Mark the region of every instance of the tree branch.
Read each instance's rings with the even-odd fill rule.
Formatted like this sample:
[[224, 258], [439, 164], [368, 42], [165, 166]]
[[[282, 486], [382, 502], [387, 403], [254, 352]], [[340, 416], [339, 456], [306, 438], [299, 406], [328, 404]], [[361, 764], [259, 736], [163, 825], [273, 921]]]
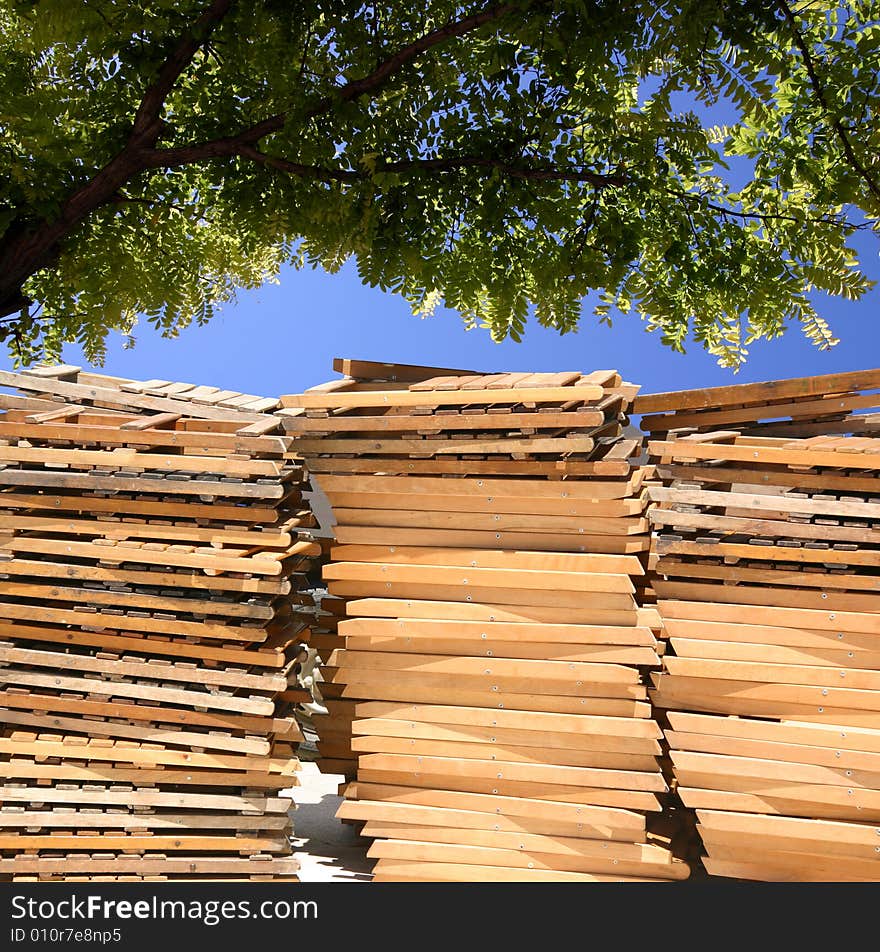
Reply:
[[193, 206], [187, 206], [159, 199], [155, 199], [139, 196], [132, 196], [121, 193], [117, 193], [108, 200], [107, 205], [143, 205], [149, 207], [159, 207], [168, 208], [179, 212], [183, 214], [192, 214], [193, 210]]
[[[393, 54], [368, 75], [341, 86], [330, 95], [321, 98], [303, 114], [303, 123], [327, 112], [340, 102], [348, 102], [367, 94], [376, 92], [393, 76], [423, 53], [453, 38], [462, 36], [519, 8], [517, 3], [500, 3], [456, 21], [451, 21], [441, 27], [422, 36]], [[230, 152], [231, 142], [252, 146], [266, 136], [283, 128], [290, 112], [282, 112], [266, 118], [234, 135], [202, 143], [165, 150], [163, 159], [161, 153], [148, 154], [145, 161], [145, 167], [174, 167], [224, 155], [237, 154], [235, 150]], [[536, 0], [536, 6], [544, 1]]]
[[28, 277], [54, 260], [63, 239], [92, 212], [108, 202], [121, 186], [143, 170], [143, 155], [151, 152], [161, 130], [161, 111], [165, 100], [177, 80], [235, 0], [212, 0], [210, 5], [183, 35], [160, 69], [156, 82], [146, 90], [133, 120], [131, 133], [125, 146], [85, 184], [68, 196], [61, 206], [60, 213], [53, 219], [45, 219], [15, 233], [13, 238], [0, 242], [0, 316], [11, 313], [22, 299], [21, 287]]
[[[253, 145], [236, 137], [200, 145], [168, 150], [155, 151], [147, 160], [155, 167], [171, 167], [226, 156], [240, 156], [268, 168], [299, 177], [328, 182], [348, 182], [368, 180], [371, 174], [366, 171], [305, 165], [262, 152]], [[445, 159], [422, 159], [393, 161], [376, 164], [375, 173], [444, 172], [474, 169], [497, 170], [511, 178], [527, 180], [587, 182], [599, 187], [623, 186], [629, 182], [627, 177], [574, 168], [539, 167], [515, 164], [501, 159], [471, 156], [463, 156]]]
[[210, 5], [184, 34], [174, 49], [168, 56], [161, 67], [155, 82], [146, 90], [133, 121], [130, 146], [135, 147], [141, 144], [143, 139], [154, 139], [158, 135], [162, 108], [167, 97], [185, 69], [189, 66], [198, 50], [203, 46], [216, 26], [223, 19], [235, 0], [212, 0]]
[[801, 54], [812, 88], [821, 107], [826, 115], [840, 142], [847, 159], [863, 180], [874, 197], [880, 202], [880, 186], [873, 179], [869, 171], [856, 155], [846, 129], [831, 108], [824, 87], [817, 74], [810, 49], [800, 30], [794, 13], [786, 0], [777, 0], [777, 5], [788, 23], [794, 40]]
[[792, 215], [768, 212], [764, 213], [742, 211], [722, 206], [707, 200], [701, 195], [667, 188], [666, 192], [674, 197], [694, 203], [716, 212], [723, 216], [727, 216], [746, 221], [759, 221], [765, 223], [770, 222], [785, 221], [800, 225], [809, 224], [827, 225], [839, 229], [866, 230], [871, 227], [870, 222], [857, 224], [847, 220], [842, 220], [829, 216], [815, 218], [799, 218]]
[[363, 174], [353, 170], [334, 169], [317, 166], [308, 166], [265, 154], [252, 145], [242, 144], [235, 154], [239, 155], [265, 167], [278, 171], [304, 178], [327, 182], [352, 181], [363, 179]]
[[390, 162], [377, 166], [376, 171], [394, 173], [412, 171], [451, 171], [473, 169], [497, 170], [511, 178], [529, 180], [587, 182], [600, 188], [612, 186], [620, 187], [628, 184], [629, 178], [624, 175], [599, 173], [589, 170], [543, 166], [538, 167], [514, 164], [504, 160], [486, 157], [465, 156], [446, 159], [427, 159]]
[[517, 9], [522, 5], [514, 3], [502, 3], [491, 6], [480, 12], [456, 21], [451, 21], [439, 28], [426, 34], [404, 47], [385, 61], [366, 77], [346, 84], [338, 92], [319, 103], [312, 115], [316, 115], [329, 109], [333, 104], [334, 100], [349, 101], [367, 93], [374, 92], [403, 67], [431, 48], [443, 43], [449, 39], [461, 36], [472, 31]]

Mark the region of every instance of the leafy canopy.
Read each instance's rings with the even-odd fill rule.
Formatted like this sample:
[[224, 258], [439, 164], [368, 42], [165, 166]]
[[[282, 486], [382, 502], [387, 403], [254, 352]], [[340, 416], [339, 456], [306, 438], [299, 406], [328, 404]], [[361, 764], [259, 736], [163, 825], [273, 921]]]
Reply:
[[286, 261], [336, 271], [352, 257], [364, 282], [402, 294], [418, 313], [443, 303], [500, 338], [520, 339], [528, 314], [563, 332], [577, 327], [585, 294], [600, 288], [599, 319], [634, 310], [676, 350], [691, 333], [726, 366], [741, 364], [751, 340], [776, 337], [794, 322], [821, 348], [835, 340], [809, 300], [813, 290], [857, 300], [871, 287], [847, 241], [880, 219], [880, 0], [682, 0], [515, 0], [499, 3], [242, 0], [0, 0], [0, 329], [20, 361], [58, 354], [63, 342], [76, 340], [99, 362], [109, 330], [132, 334], [139, 313], [169, 336], [194, 321], [203, 322], [236, 291], [275, 278]]

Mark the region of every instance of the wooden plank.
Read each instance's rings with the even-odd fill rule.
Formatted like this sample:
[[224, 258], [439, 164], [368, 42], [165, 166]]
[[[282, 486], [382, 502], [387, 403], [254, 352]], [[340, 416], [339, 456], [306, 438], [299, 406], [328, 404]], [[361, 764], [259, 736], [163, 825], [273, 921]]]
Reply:
[[880, 816], [877, 808], [868, 803], [862, 795], [845, 797], [850, 803], [842, 802], [841, 788], [804, 787], [802, 795], [787, 793], [769, 787], [759, 793], [702, 789], [682, 785], [679, 789], [683, 801], [688, 807], [745, 811], [775, 815], [807, 815], [820, 819], [853, 820], [863, 822], [877, 822]]
[[[631, 475], [632, 467], [628, 460], [611, 459], [573, 460], [569, 459], [550, 461], [491, 459], [469, 459], [465, 460], [445, 459], [386, 459], [382, 460], [382, 470], [387, 473], [482, 475], [517, 476], [539, 476], [553, 478], [561, 478], [571, 476], [600, 476], [604, 478], [623, 478]], [[317, 455], [308, 455], [310, 473], [363, 473], [376, 474], [376, 459], [343, 459]]]
[[284, 815], [251, 815], [227, 813], [200, 814], [196, 813], [136, 814], [97, 813], [79, 809], [62, 808], [50, 810], [25, 810], [13, 812], [8, 810], [0, 812], [4, 828], [26, 827], [31, 826], [43, 829], [135, 829], [140, 830], [155, 829], [224, 830], [284, 830], [289, 827], [289, 819]]
[[589, 429], [605, 424], [606, 416], [603, 410], [576, 408], [571, 411], [539, 413], [533, 411], [504, 414], [476, 414], [464, 412], [454, 417], [444, 415], [394, 414], [363, 416], [336, 416], [330, 421], [324, 418], [294, 417], [283, 417], [285, 431], [289, 433], [360, 433], [373, 432], [382, 433], [468, 431], [514, 430], [518, 428], [533, 429]]
[[649, 536], [618, 536], [571, 533], [550, 533], [546, 532], [438, 529], [338, 525], [333, 533], [340, 543], [373, 545], [385, 543], [404, 546], [423, 545], [446, 545], [457, 548], [470, 545], [476, 548], [494, 548], [520, 550], [528, 546], [536, 551], [620, 554], [644, 552], [650, 547]]
[[237, 873], [243, 875], [270, 875], [279, 874], [292, 875], [299, 869], [299, 862], [294, 858], [264, 859], [189, 856], [168, 858], [153, 858], [145, 856], [119, 854], [111, 859], [99, 859], [83, 854], [70, 854], [57, 858], [36, 857], [25, 855], [9, 858], [0, 858], [0, 873], [24, 872], [45, 873], [58, 873], [67, 878], [70, 873], [85, 872], [95, 874], [128, 872], [146, 874], [216, 874]]
[[[529, 589], [523, 590], [475, 586], [408, 583], [387, 581], [381, 583], [346, 581], [329, 581], [328, 588], [331, 594], [361, 599], [380, 595], [399, 599], [416, 600], [446, 600], [453, 602], [463, 595], [464, 602], [490, 603], [502, 606], [515, 606], [550, 607], [562, 610], [582, 611], [591, 609], [625, 611], [636, 608], [633, 595], [601, 592], [577, 592], [542, 589]], [[570, 617], [556, 614], [548, 620], [567, 622]]]
[[685, 879], [690, 871], [684, 863], [634, 861], [630, 862], [596, 859], [574, 858], [505, 848], [497, 849], [478, 846], [380, 840], [371, 845], [368, 856], [385, 858], [507, 867], [552, 870], [555, 875], [562, 871], [586, 871], [606, 873], [621, 877], [629, 875], [639, 875], [675, 879]]
[[313, 454], [366, 454], [377, 455], [414, 454], [427, 456], [473, 454], [503, 454], [516, 453], [531, 454], [564, 452], [586, 454], [593, 450], [595, 443], [589, 436], [579, 436], [574, 437], [552, 438], [529, 437], [517, 440], [468, 438], [436, 440], [432, 439], [312, 439], [304, 438], [297, 441], [297, 450], [305, 456]]
[[335, 562], [325, 566], [323, 572], [325, 580], [353, 580], [358, 581], [430, 583], [439, 586], [451, 585], [468, 587], [529, 589], [563, 591], [622, 593], [634, 593], [634, 587], [628, 575], [526, 569], [444, 565], [411, 565], [395, 563]]
[[880, 470], [880, 454], [861, 454], [803, 448], [799, 449], [775, 445], [768, 439], [750, 438], [748, 442], [732, 444], [706, 443], [702, 444], [679, 441], [653, 441], [649, 443], [649, 452], [654, 455], [679, 460], [725, 460], [810, 467], [838, 467], [843, 469], [870, 470]]
[[[227, 618], [271, 620], [276, 611], [270, 606], [235, 602], [213, 598], [174, 597], [169, 595], [142, 595], [133, 591], [116, 591], [99, 589], [93, 586], [83, 587], [35, 584], [32, 579], [22, 583], [0, 580], [0, 598], [6, 599], [11, 596], [37, 598], [44, 600], [119, 606], [129, 609], [143, 608], [158, 611], [176, 610], [189, 614], [210, 614]], [[36, 633], [43, 630], [38, 628], [31, 631], [31, 637], [36, 637]], [[30, 563], [39, 570], [41, 563]], [[229, 655], [230, 660], [237, 656]]]
[[224, 735], [217, 731], [189, 731], [142, 724], [128, 724], [91, 717], [63, 717], [55, 713], [48, 715], [8, 709], [3, 710], [3, 719], [6, 724], [26, 726], [46, 731], [62, 730], [81, 733], [93, 737], [127, 738], [140, 743], [163, 745], [170, 748], [174, 747], [209, 749], [254, 755], [267, 755], [271, 749], [269, 741], [265, 739]]
[[[97, 565], [78, 564], [63, 561], [29, 560], [17, 558], [0, 563], [4, 576], [17, 575], [42, 578], [54, 578], [91, 583], [99, 582], [117, 586], [124, 585], [144, 585], [150, 587], [169, 587], [204, 590], [206, 577], [196, 571], [167, 571], [136, 569], [129, 566], [122, 568]], [[290, 579], [278, 577], [252, 578], [237, 578], [229, 576], [211, 576], [211, 589], [219, 593], [232, 592], [254, 595], [270, 596], [289, 593], [291, 589]], [[5, 584], [0, 582], [0, 591]]]
[[401, 704], [376, 701], [359, 701], [356, 707], [356, 715], [358, 719], [375, 718], [450, 725], [495, 727], [502, 730], [539, 730], [550, 734], [567, 733], [583, 736], [598, 736], [614, 739], [614, 744], [621, 740], [625, 749], [627, 740], [649, 741], [653, 750], [653, 743], [663, 735], [659, 727], [652, 719], [639, 720], [627, 717], [601, 716], [530, 711], [526, 713], [519, 711], [501, 708], [493, 710], [479, 707], [467, 707], [438, 704]]
[[750, 624], [755, 622], [789, 627], [798, 627], [839, 632], [855, 632], [876, 633], [876, 618], [871, 613], [849, 612], [835, 610], [827, 611], [813, 609], [779, 608], [756, 605], [735, 606], [718, 603], [699, 603], [669, 599], [658, 602], [664, 617], [685, 618]]
[[48, 849], [94, 850], [98, 847], [103, 850], [135, 851], [139, 850], [198, 851], [222, 852], [232, 850], [239, 852], [269, 852], [278, 853], [287, 851], [286, 839], [278, 836], [239, 835], [225, 836], [217, 834], [202, 836], [178, 832], [172, 835], [150, 834], [141, 837], [136, 834], [115, 835], [106, 832], [101, 835], [98, 842], [95, 837], [85, 837], [81, 833], [64, 835], [54, 832], [47, 835], [30, 834], [26, 835], [0, 833], [0, 850], [15, 850], [20, 853], [33, 850]]
[[0, 788], [0, 797], [4, 801], [24, 803], [36, 802], [57, 803], [70, 803], [92, 806], [148, 807], [195, 810], [201, 809], [249, 812], [253, 814], [280, 813], [286, 816], [291, 803], [289, 798], [270, 795], [210, 794], [195, 792], [168, 792], [146, 788], [120, 791], [77, 786], [72, 784], [56, 788], [48, 786], [28, 786], [11, 784]]
[[110, 563], [137, 563], [232, 572], [248, 572], [265, 575], [280, 575], [282, 570], [280, 563], [263, 552], [255, 553], [253, 558], [243, 558], [243, 550], [213, 550], [224, 555], [207, 554], [212, 550], [193, 551], [191, 546], [163, 546], [161, 551], [155, 551], [142, 545], [107, 540], [102, 544], [61, 540], [45, 540], [23, 537], [0, 541], [0, 551], [54, 554], [76, 558], [91, 558]]
[[[264, 452], [270, 456], [279, 456], [287, 450], [290, 438], [278, 436], [243, 439], [237, 435], [207, 430], [183, 429], [151, 429], [145, 426], [137, 430], [125, 430], [110, 426], [93, 424], [90, 416], [82, 414], [77, 422], [58, 424], [44, 423], [37, 429], [25, 423], [4, 420], [0, 422], [0, 438], [38, 439], [77, 444], [94, 444], [112, 449], [128, 446], [140, 449], [146, 446], [179, 449], [185, 454], [199, 453], [206, 456], [233, 455], [251, 456]], [[159, 417], [145, 418], [148, 424]]]
[[[13, 647], [0, 641], [0, 659], [10, 664], [23, 664], [40, 668], [49, 667], [54, 670], [93, 671], [126, 677], [180, 681], [202, 685], [225, 685], [267, 692], [281, 692], [287, 688], [287, 677], [270, 673], [257, 675], [203, 667], [196, 669], [193, 665], [179, 666], [172, 663], [156, 663], [125, 660], [112, 660], [95, 657], [48, 651], [41, 649]], [[274, 708], [270, 707], [265, 713], [272, 713]]]
[[448, 602], [426, 599], [409, 599], [405, 601], [374, 597], [369, 597], [348, 601], [347, 612], [352, 616], [371, 617], [388, 617], [509, 623], [529, 623], [607, 625], [643, 625], [660, 628], [660, 621], [655, 611], [648, 609], [637, 609], [630, 611], [598, 611], [587, 614], [581, 609], [575, 610], [536, 605], [509, 606], [497, 604], [483, 604], [471, 602]]
[[127, 430], [140, 431], [148, 429], [155, 429], [159, 427], [174, 423], [181, 418], [181, 414], [177, 413], [163, 413], [155, 415], [140, 417], [126, 422], [120, 425], [120, 430]]
[[826, 515], [844, 517], [853, 517], [867, 520], [880, 521], [880, 504], [861, 500], [851, 501], [847, 498], [828, 500], [778, 494], [751, 494], [736, 492], [725, 492], [651, 486], [649, 496], [652, 501], [670, 504], [682, 504], [711, 507], [738, 508], [748, 510], [766, 510], [778, 515], [778, 519], [785, 520], [785, 514], [808, 515]]
[[[536, 730], [499, 728], [490, 723], [484, 726], [444, 724], [386, 717], [356, 719], [352, 724], [352, 734], [365, 735], [367, 739], [388, 738], [454, 743], [463, 746], [471, 743], [481, 753], [488, 743], [502, 744], [504, 752], [514, 752], [518, 747], [533, 752], [537, 743], [544, 742], [546, 748], [541, 759], [545, 760], [567, 751], [613, 754], [640, 755], [650, 761], [647, 767], [628, 767], [623, 769], [651, 770], [655, 763], [649, 759], [662, 751], [657, 741], [647, 738], [575, 734], [568, 732], [549, 732]], [[459, 756], [456, 754], [437, 754], [441, 756]], [[413, 747], [412, 753], [422, 752]], [[353, 744], [360, 739], [355, 735]], [[356, 747], [361, 751], [368, 747]], [[567, 715], [556, 715], [561, 718]]]
[[3, 706], [15, 709], [53, 711], [82, 715], [93, 715], [103, 718], [124, 718], [133, 721], [180, 725], [190, 728], [202, 726], [221, 731], [238, 731], [259, 736], [284, 733], [294, 727], [294, 722], [279, 718], [275, 719], [232, 712], [187, 710], [166, 706], [158, 706], [145, 703], [131, 703], [117, 698], [110, 702], [105, 699], [91, 700], [55, 694], [18, 693], [10, 689], [0, 692], [0, 700]]
[[664, 415], [643, 417], [641, 423], [642, 429], [651, 432], [667, 432], [670, 428], [709, 427], [727, 426], [738, 423], [785, 418], [814, 420], [825, 415], [838, 415], [848, 413], [852, 410], [877, 407], [880, 402], [878, 394], [852, 395], [844, 393], [843, 395], [828, 394], [819, 399], [788, 402], [772, 402], [746, 406], [694, 412], [677, 412]]
[[635, 413], [646, 414], [661, 411], [732, 405], [754, 402], [772, 402], [785, 398], [804, 397], [866, 389], [880, 389], [880, 369], [762, 382], [666, 393], [647, 394], [637, 397], [633, 408]]
[[274, 714], [274, 702], [265, 699], [232, 697], [209, 692], [163, 687], [145, 684], [134, 684], [123, 681], [107, 682], [95, 679], [23, 671], [13, 668], [5, 668], [0, 673], [0, 685], [21, 685], [38, 688], [50, 688], [107, 698], [131, 698], [169, 704], [233, 712], [268, 715]]
[[546, 515], [611, 518], [619, 516], [639, 516], [647, 505], [642, 497], [617, 500], [582, 500], [564, 499], [556, 500], [523, 496], [496, 497], [492, 495], [463, 497], [452, 492], [445, 495], [427, 495], [402, 491], [398, 493], [352, 493], [331, 491], [326, 494], [334, 510], [345, 511], [357, 509], [393, 510], [396, 504], [402, 510], [422, 512], [451, 511], [465, 512]]
[[620, 830], [623, 834], [622, 838], [635, 842], [645, 838], [645, 818], [643, 814], [625, 809], [524, 797], [512, 797], [495, 794], [485, 794], [373, 783], [359, 780], [350, 785], [346, 795], [357, 798], [357, 802], [367, 801], [428, 806], [472, 812], [479, 812], [502, 817], [517, 817], [527, 820], [549, 821], [571, 825], [581, 823], [602, 825], [608, 829]]
[[649, 520], [636, 517], [618, 517], [614, 518], [541, 515], [513, 513], [481, 513], [444, 511], [419, 513], [409, 510], [396, 509], [374, 510], [337, 508], [333, 513], [341, 525], [379, 526], [397, 528], [418, 527], [457, 529], [467, 531], [527, 531], [548, 532], [619, 536], [646, 533]]
[[30, 366], [22, 372], [28, 375], [43, 378], [59, 378], [67, 376], [75, 376], [80, 372], [81, 368], [75, 365], [61, 364], [37, 366]]
[[813, 657], [823, 657], [828, 652], [838, 652], [853, 664], [861, 664], [861, 657], [870, 666], [878, 648], [876, 634], [752, 624], [739, 625], [730, 623], [687, 619], [664, 618], [664, 629], [674, 642], [679, 641], [687, 651], [707, 652], [716, 650], [708, 646], [718, 645], [718, 651], [735, 654], [741, 649], [748, 651], [754, 648], [781, 651], [792, 649], [807, 652]]
[[880, 755], [875, 753], [845, 752], [824, 748], [814, 748], [780, 742], [682, 733], [669, 731], [666, 736], [673, 748], [699, 753], [720, 754], [762, 760], [772, 760], [785, 763], [814, 765], [842, 770], [860, 770], [875, 773], [880, 769]]
[[[690, 599], [701, 602], [733, 603], [786, 608], [802, 608], [824, 611], [866, 613], [877, 612], [878, 600], [874, 594], [827, 591], [812, 592], [802, 589], [795, 591], [771, 587], [743, 586], [728, 586], [657, 579], [654, 583], [659, 598], [667, 600]], [[809, 623], [803, 627], [811, 627]]]
[[293, 537], [290, 531], [240, 528], [230, 529], [214, 529], [185, 524], [175, 525], [149, 524], [111, 520], [102, 521], [83, 519], [73, 519], [68, 516], [42, 515], [24, 515], [16, 513], [8, 516], [0, 513], [0, 531], [9, 530], [47, 534], [92, 535], [121, 541], [142, 538], [192, 541], [219, 547], [225, 545], [253, 547], [280, 548], [291, 545]]
[[257, 422], [257, 414], [197, 405], [175, 399], [128, 393], [107, 387], [85, 385], [54, 380], [36, 378], [31, 375], [0, 371], [0, 385], [13, 387], [30, 392], [51, 394], [77, 401], [87, 400], [119, 408], [176, 413], [210, 419], [230, 419], [230, 411], [239, 419], [252, 418], [251, 422]]
[[[166, 519], [187, 519], [215, 520], [219, 522], [260, 522], [270, 525], [277, 522], [282, 513], [276, 509], [264, 506], [250, 505], [246, 507], [214, 503], [210, 504], [199, 504], [191, 500], [159, 501], [121, 498], [116, 494], [112, 499], [91, 495], [55, 494], [30, 494], [5, 491], [0, 493], [0, 502], [4, 509], [24, 509], [40, 511], [85, 513], [94, 515], [99, 513], [118, 516], [131, 515], [147, 518], [151, 516]], [[299, 502], [295, 493], [291, 502]]]
[[826, 748], [832, 750], [864, 751], [880, 755], [880, 730], [852, 727], [845, 729], [829, 724], [815, 724], [788, 722], [776, 723], [743, 718], [739, 719], [679, 712], [671, 712], [667, 715], [675, 731], [681, 731], [693, 734], [700, 733], [729, 737], [740, 737], [777, 743], [788, 743], [807, 748]]
[[[844, 577], [824, 571], [811, 571], [799, 568], [791, 569], [763, 565], [758, 567], [722, 564], [685, 562], [672, 558], [664, 557], [657, 560], [657, 570], [668, 578], [683, 576], [688, 578], [721, 580], [732, 583], [766, 583], [774, 588], [781, 586], [789, 587], [829, 589], [844, 588], [848, 590], [848, 598], [853, 599], [854, 591], [863, 592], [868, 598], [872, 594], [880, 594], [880, 577], [847, 573]], [[802, 592], [797, 594], [798, 600], [805, 596], [806, 601], [799, 601], [804, 607], [817, 607], [812, 600], [823, 595], [827, 604], [828, 593]], [[748, 588], [747, 584], [741, 588]]]
[[[855, 528], [795, 523], [782, 520], [745, 518], [657, 509], [652, 509], [648, 514], [652, 525], [657, 525], [715, 530], [725, 534], [745, 534], [754, 536], [801, 539], [846, 541], [871, 545], [880, 545], [880, 530], [868, 528]], [[861, 553], [853, 553], [854, 558], [861, 559], [863, 564], [879, 565], [876, 554], [869, 550]]]
[[488, 830], [495, 829], [513, 833], [522, 832], [548, 836], [565, 835], [570, 837], [621, 840], [626, 841], [637, 833], [582, 822], [565, 822], [501, 816], [497, 813], [480, 813], [469, 810], [446, 809], [433, 806], [414, 805], [401, 802], [390, 802], [358, 800], [343, 802], [336, 814], [340, 819], [386, 822], [427, 826], [444, 826], [455, 830], [474, 829]]
[[110, 451], [93, 450], [14, 447], [0, 443], [0, 461], [44, 465], [61, 464], [84, 468], [105, 467], [109, 470], [132, 468], [144, 471], [151, 470], [193, 473], [214, 473], [241, 477], [257, 476], [276, 477], [281, 475], [281, 466], [277, 461], [261, 459], [251, 460], [217, 457], [192, 457], [171, 454], [163, 455], [139, 452], [129, 449], [121, 448]]
[[452, 493], [458, 496], [490, 496], [496, 498], [527, 495], [534, 499], [587, 500], [626, 498], [637, 492], [643, 482], [644, 470], [631, 471], [627, 479], [607, 481], [597, 479], [583, 480], [571, 479], [548, 481], [515, 479], [499, 477], [462, 477], [452, 480], [448, 477], [415, 476], [349, 475], [320, 475], [316, 481], [326, 493], [338, 492], [386, 493], [431, 494], [440, 495]]
[[427, 680], [400, 675], [393, 680], [385, 676], [353, 682], [343, 681], [341, 697], [363, 700], [365, 695], [375, 700], [412, 703], [460, 705], [466, 707], [505, 708], [517, 711], [572, 714], [589, 714], [599, 716], [633, 718], [647, 718], [650, 714], [650, 707], [642, 701], [629, 698], [588, 696], [586, 690], [580, 695], [537, 695], [527, 687], [517, 692], [488, 684], [475, 687], [463, 684], [460, 679], [434, 676]]
[[470, 375], [475, 371], [393, 363], [384, 363], [372, 361], [335, 358], [333, 362], [333, 371], [352, 377], [366, 379], [412, 381], [419, 381], [436, 375]]
[[260, 626], [239, 625], [142, 616], [119, 614], [108, 611], [102, 612], [29, 605], [0, 601], [0, 618], [63, 625], [78, 623], [81, 627], [88, 628], [135, 631], [168, 636], [173, 635], [214, 639], [231, 642], [261, 642], [266, 640], [268, 632]]
[[561, 573], [608, 573], [636, 576], [645, 574], [643, 564], [635, 557], [603, 554], [547, 553], [524, 550], [486, 550], [446, 547], [383, 545], [334, 545], [330, 551], [333, 562], [364, 562], [413, 566], [465, 566], [475, 569], [496, 569], [542, 571]]
[[27, 741], [15, 739], [0, 738], [0, 749], [15, 759], [23, 757], [38, 760], [46, 758], [72, 758], [94, 762], [110, 761], [116, 764], [158, 766], [188, 767], [245, 772], [250, 771], [277, 773], [292, 777], [299, 768], [298, 760], [292, 759], [246, 756], [242, 757], [210, 753], [170, 750], [151, 746], [136, 746], [125, 742], [109, 744], [103, 739], [87, 741], [83, 737], [69, 736], [60, 741], [36, 740]]
[[25, 418], [28, 424], [36, 424], [43, 423], [54, 420], [64, 420], [79, 415], [82, 411], [82, 407], [75, 405], [71, 406], [66, 404], [58, 408], [38, 413], [28, 414]]
[[717, 784], [720, 789], [742, 790], [747, 791], [762, 781], [777, 785], [783, 789], [801, 784], [808, 786], [813, 785], [863, 791], [871, 802], [875, 802], [880, 795], [877, 785], [877, 776], [873, 771], [843, 769], [811, 764], [795, 764], [749, 758], [675, 750], [670, 753], [681, 781], [694, 786], [693, 778], [711, 774], [713, 786]]
[[730, 484], [741, 483], [816, 490], [829, 489], [841, 492], [874, 493], [880, 491], [880, 481], [879, 477], [840, 471], [825, 472], [807, 471], [790, 471], [778, 469], [769, 470], [764, 466], [758, 465], [753, 468], [718, 465], [701, 466], [696, 464], [678, 465], [664, 464], [657, 467], [658, 475], [665, 480], [679, 479], [694, 482]]
[[[497, 640], [438, 639], [427, 637], [412, 638], [408, 637], [397, 638], [378, 636], [362, 637], [346, 636], [346, 647], [355, 651], [378, 651], [401, 653], [419, 653], [517, 659], [615, 663], [631, 665], [659, 666], [660, 661], [655, 649], [612, 645], [557, 645], [550, 643], [509, 642]], [[317, 647], [312, 640], [310, 646]]]
[[639, 684], [638, 671], [624, 665], [490, 658], [449, 657], [430, 655], [401, 655], [390, 652], [363, 652], [341, 649], [336, 660], [331, 657], [330, 664], [344, 666], [348, 676], [356, 669], [407, 671], [417, 671], [424, 674], [449, 672], [462, 675], [491, 676], [501, 679], [508, 677], [534, 678], [536, 685], [541, 681], [561, 681], [559, 690], [564, 692], [562, 685], [574, 680], [579, 687], [585, 682], [631, 685]]
[[[564, 748], [548, 748], [515, 744], [481, 744], [473, 741], [461, 742], [435, 739], [370, 735], [352, 739], [351, 748], [360, 755], [372, 753], [449, 757], [459, 758], [464, 761], [499, 762], [543, 765], [549, 763], [554, 765], [641, 771], [649, 771], [657, 768], [656, 759], [653, 755], [622, 752]], [[534, 743], [540, 743], [540, 739], [535, 739]]]
[[568, 871], [521, 868], [514, 869], [471, 864], [444, 862], [408, 861], [388, 859], [379, 859], [374, 866], [373, 882], [517, 882], [540, 883], [555, 882], [582, 883], [636, 881], [659, 881], [646, 877], [611, 876], [593, 873], [576, 873]]
[[221, 481], [217, 479], [183, 479], [176, 473], [170, 473], [159, 479], [144, 477], [122, 476], [118, 472], [101, 476], [96, 470], [81, 473], [4, 469], [0, 466], [0, 486], [11, 486], [46, 487], [56, 489], [83, 489], [89, 491], [100, 491], [155, 494], [174, 496], [181, 495], [236, 498], [281, 499], [285, 494], [285, 486], [276, 482], [269, 484]]
[[536, 852], [553, 855], [557, 854], [566, 861], [573, 859], [587, 863], [598, 861], [611, 867], [618, 864], [651, 862], [658, 863], [671, 863], [671, 855], [668, 850], [653, 845], [625, 843], [614, 841], [598, 843], [588, 838], [557, 836], [515, 831], [458, 828], [448, 829], [428, 824], [415, 824], [373, 820], [367, 823], [363, 835], [410, 842], [447, 844], [454, 846], [495, 848], [501, 850]]
[[342, 393], [284, 395], [280, 398], [282, 408], [318, 408], [325, 409], [391, 406], [422, 406], [429, 405], [448, 406], [487, 403], [494, 404], [545, 403], [575, 400], [584, 403], [601, 399], [604, 394], [603, 387], [592, 385], [577, 388], [565, 387], [533, 387], [507, 391], [501, 390], [478, 389], [457, 391], [430, 391], [430, 395], [416, 391], [396, 391], [392, 390], [354, 393]]

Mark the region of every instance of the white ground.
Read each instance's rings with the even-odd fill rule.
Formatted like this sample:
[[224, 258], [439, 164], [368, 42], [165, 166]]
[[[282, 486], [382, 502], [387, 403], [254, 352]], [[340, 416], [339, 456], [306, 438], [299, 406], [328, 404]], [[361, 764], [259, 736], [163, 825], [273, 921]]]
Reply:
[[298, 804], [293, 816], [295, 853], [301, 864], [299, 875], [302, 882], [369, 882], [372, 863], [366, 857], [368, 841], [357, 836], [352, 826], [334, 818], [341, 799], [337, 794], [338, 785], [345, 779], [340, 775], [321, 774], [314, 762], [303, 761], [299, 773], [300, 786], [285, 792]]

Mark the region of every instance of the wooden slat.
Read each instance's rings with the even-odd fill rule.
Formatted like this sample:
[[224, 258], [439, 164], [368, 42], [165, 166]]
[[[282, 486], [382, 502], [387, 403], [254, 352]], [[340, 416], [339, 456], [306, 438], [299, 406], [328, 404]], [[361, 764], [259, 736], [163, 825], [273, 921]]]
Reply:
[[834, 393], [842, 393], [853, 390], [880, 388], [880, 369], [762, 382], [758, 383], [731, 385], [722, 387], [641, 395], [635, 399], [634, 412], [644, 414], [671, 410], [734, 405], [752, 402], [767, 403], [785, 398], [802, 397]]

